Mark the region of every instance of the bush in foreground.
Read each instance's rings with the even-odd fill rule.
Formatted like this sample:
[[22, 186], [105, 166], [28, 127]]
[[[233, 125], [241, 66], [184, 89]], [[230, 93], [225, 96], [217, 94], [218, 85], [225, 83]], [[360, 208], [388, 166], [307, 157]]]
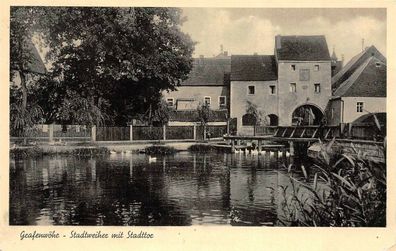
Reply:
[[[314, 164], [311, 170], [316, 170], [314, 176], [312, 185], [308, 185], [299, 181], [292, 176], [292, 165], [288, 169], [290, 176], [291, 186], [281, 187], [282, 200], [281, 204], [283, 213], [279, 218], [280, 223], [287, 226], [323, 226], [346, 227], [384, 227], [386, 224], [386, 164], [384, 163], [367, 160], [362, 152], [356, 150], [354, 155], [343, 154], [331, 159], [329, 153], [332, 145], [323, 145], [321, 153], [322, 157], [322, 161], [318, 164]], [[307, 172], [302, 165], [302, 172], [307, 180]]]

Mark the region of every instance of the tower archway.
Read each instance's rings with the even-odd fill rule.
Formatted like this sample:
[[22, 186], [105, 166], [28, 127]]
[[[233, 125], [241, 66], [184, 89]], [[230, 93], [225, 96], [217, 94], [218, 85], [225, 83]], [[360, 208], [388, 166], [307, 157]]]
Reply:
[[323, 112], [317, 106], [309, 104], [305, 104], [298, 107], [293, 111], [292, 116], [292, 125], [319, 125], [323, 117]]

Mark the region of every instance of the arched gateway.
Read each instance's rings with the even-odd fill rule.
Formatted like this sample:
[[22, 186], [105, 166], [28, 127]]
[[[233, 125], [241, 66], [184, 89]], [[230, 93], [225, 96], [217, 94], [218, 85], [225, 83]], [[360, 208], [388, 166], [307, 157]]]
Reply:
[[317, 107], [313, 105], [305, 104], [307, 105], [302, 105], [296, 108], [292, 114], [292, 125], [319, 125], [321, 120], [322, 120], [323, 114], [321, 110]]

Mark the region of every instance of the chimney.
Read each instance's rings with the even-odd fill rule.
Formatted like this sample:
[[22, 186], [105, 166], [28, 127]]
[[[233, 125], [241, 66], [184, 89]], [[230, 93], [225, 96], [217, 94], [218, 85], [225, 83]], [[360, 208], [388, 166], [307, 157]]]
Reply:
[[344, 54], [341, 54], [341, 67], [343, 67], [344, 63]]
[[254, 52], [253, 55], [256, 56], [259, 54], [256, 52]]
[[281, 35], [276, 35], [275, 38], [275, 48], [277, 49], [281, 49]]
[[223, 45], [221, 43], [220, 47], [221, 51], [221, 54], [223, 54]]
[[224, 51], [224, 55], [223, 53], [224, 56], [228, 56], [228, 51]]

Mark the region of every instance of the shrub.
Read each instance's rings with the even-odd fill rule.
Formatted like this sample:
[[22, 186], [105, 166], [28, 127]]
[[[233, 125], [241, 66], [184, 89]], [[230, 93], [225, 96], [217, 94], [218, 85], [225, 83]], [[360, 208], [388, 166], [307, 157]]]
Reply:
[[10, 149], [10, 158], [19, 159], [27, 158], [32, 157], [39, 157], [43, 155], [43, 153], [42, 149], [36, 146], [32, 147], [26, 148], [20, 148]]
[[154, 145], [145, 148], [145, 153], [151, 155], [167, 155], [176, 153], [178, 151], [173, 147], [172, 147], [164, 145]]
[[[386, 164], [369, 160], [365, 160], [363, 152], [356, 151], [356, 156], [352, 156], [347, 154], [341, 154], [331, 159], [329, 153], [334, 140], [327, 145], [322, 144], [321, 159], [320, 163], [312, 165], [312, 170], [316, 170], [314, 176], [312, 185], [308, 185], [299, 181], [293, 177], [291, 173], [293, 166], [289, 165], [288, 172], [290, 173], [291, 187], [286, 187], [281, 186], [281, 198], [283, 198], [281, 203], [283, 214], [279, 218], [280, 223], [287, 226], [325, 226], [348, 227], [354, 226], [359, 227], [384, 227], [386, 223]], [[306, 179], [308, 179], [306, 169], [302, 165], [302, 171]], [[319, 181], [325, 186], [318, 186]], [[309, 194], [305, 199], [303, 196]]]
[[78, 148], [73, 150], [72, 153], [73, 155], [84, 156], [98, 156], [110, 154], [110, 152], [107, 148], [103, 147], [99, 147], [101, 148]]
[[213, 146], [205, 144], [193, 144], [195, 145], [191, 145], [188, 149], [189, 151], [194, 152], [207, 152], [216, 151], [216, 150]]

